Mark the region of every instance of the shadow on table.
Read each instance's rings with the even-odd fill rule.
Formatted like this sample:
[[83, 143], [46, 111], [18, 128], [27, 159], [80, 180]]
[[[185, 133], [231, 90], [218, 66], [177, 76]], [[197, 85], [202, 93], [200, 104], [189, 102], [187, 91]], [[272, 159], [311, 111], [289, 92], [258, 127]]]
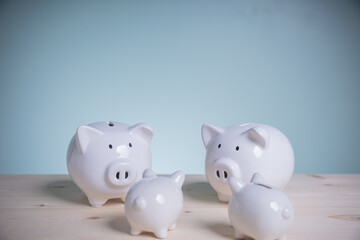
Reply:
[[124, 215], [120, 215], [110, 220], [109, 224], [110, 228], [114, 229], [114, 230], [129, 234], [130, 230], [130, 226]]
[[232, 226], [221, 222], [220, 223], [214, 224], [209, 225], [208, 228], [215, 234], [219, 236], [225, 237], [229, 239], [234, 239], [234, 230]]
[[[66, 180], [55, 180], [48, 183], [43, 187], [43, 191], [47, 194], [55, 197], [61, 200], [73, 203], [79, 205], [90, 206], [90, 205], [86, 196], [76, 185], [72, 180]], [[220, 203], [215, 192], [208, 182], [200, 181], [198, 182], [184, 183], [182, 188], [184, 196], [196, 200], [209, 203]], [[104, 205], [112, 205], [123, 204], [120, 199], [111, 199]]]
[[195, 182], [187, 183], [185, 182], [182, 188], [184, 196], [184, 197], [188, 197], [193, 199], [210, 203], [215, 203], [219, 202], [217, 195], [215, 191], [210, 185], [208, 182], [201, 181], [199, 182]]
[[[61, 200], [75, 204], [80, 205], [91, 207], [88, 200], [86, 196], [76, 184], [71, 180], [60, 180], [56, 181], [53, 181], [44, 186], [43, 190], [45, 191], [47, 195], [50, 195], [55, 197]], [[105, 204], [104, 207], [113, 207], [121, 205], [123, 205], [123, 202], [119, 199], [121, 198], [117, 198], [113, 199], [109, 199]]]
[[73, 181], [69, 180], [59, 180], [50, 182], [46, 185], [45, 185], [43, 190], [49, 195], [53, 196], [64, 201], [70, 202], [74, 204], [77, 204], [86, 206], [90, 206], [86, 196], [85, 195], [75, 184]]

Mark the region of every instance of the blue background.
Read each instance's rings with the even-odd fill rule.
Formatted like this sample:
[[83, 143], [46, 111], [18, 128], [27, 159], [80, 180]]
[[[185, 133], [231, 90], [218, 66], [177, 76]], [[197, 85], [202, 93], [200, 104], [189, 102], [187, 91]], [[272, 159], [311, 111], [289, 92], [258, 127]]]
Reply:
[[111, 120], [132, 124], [145, 121], [153, 128], [155, 135], [151, 144], [154, 171], [167, 174], [181, 168], [187, 173], [204, 173], [205, 150], [201, 138], [201, 124], [208, 123], [224, 127], [242, 122], [257, 122], [273, 125], [285, 133], [293, 144], [296, 160], [295, 173], [360, 173], [359, 143], [360, 131], [360, 4], [355, 1], [181, 1], [25, 1], [1, 1], [0, 6], [0, 142], [0, 173], [67, 173], [65, 157], [68, 143], [78, 126], [98, 121]]

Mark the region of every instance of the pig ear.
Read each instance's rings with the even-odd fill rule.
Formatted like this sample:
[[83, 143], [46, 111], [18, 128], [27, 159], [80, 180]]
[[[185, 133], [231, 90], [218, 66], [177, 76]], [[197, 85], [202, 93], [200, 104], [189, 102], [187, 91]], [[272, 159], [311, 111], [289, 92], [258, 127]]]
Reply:
[[229, 184], [233, 194], [239, 192], [245, 185], [245, 183], [238, 178], [234, 177], [230, 177], [229, 182]]
[[251, 183], [262, 184], [264, 183], [264, 179], [262, 175], [260, 173], [256, 172], [255, 172], [252, 177], [251, 181], [250, 181]]
[[250, 129], [246, 132], [248, 137], [253, 141], [257, 143], [264, 148], [266, 147], [269, 141], [269, 137], [268, 133], [264, 128], [260, 127], [255, 127]]
[[77, 128], [76, 137], [76, 142], [79, 153], [84, 154], [90, 142], [94, 138], [102, 135], [103, 133], [100, 131], [92, 127], [88, 126], [84, 125], [86, 126], [80, 126]]
[[179, 170], [180, 171], [177, 171], [170, 175], [170, 179], [180, 188], [181, 188], [183, 184], [185, 179], [185, 175], [184, 172]]
[[155, 172], [150, 168], [146, 169], [143, 173], [143, 178], [150, 178], [155, 177], [157, 176]]
[[224, 129], [222, 128], [207, 124], [203, 124], [202, 127], [202, 139], [205, 147], [206, 149], [208, 145], [212, 138], [224, 132]]
[[148, 144], [151, 140], [153, 136], [153, 130], [148, 125], [141, 123], [139, 123], [135, 125], [130, 127], [130, 134], [138, 135], [139, 136], [146, 140], [146, 141]]

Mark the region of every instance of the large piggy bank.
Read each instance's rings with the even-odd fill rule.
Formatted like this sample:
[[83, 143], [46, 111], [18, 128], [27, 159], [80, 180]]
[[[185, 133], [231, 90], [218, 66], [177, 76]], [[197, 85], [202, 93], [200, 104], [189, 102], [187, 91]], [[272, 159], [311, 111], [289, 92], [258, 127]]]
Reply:
[[117, 122], [98, 122], [89, 125], [79, 126], [69, 145], [67, 155], [67, 167], [70, 175], [73, 180], [86, 195], [90, 203], [94, 207], [101, 207], [108, 199], [117, 198], [124, 200], [127, 193], [133, 183], [142, 178], [144, 170], [151, 167], [151, 153], [149, 148], [149, 144], [153, 136], [153, 132], [151, 128], [144, 124], [139, 124], [131, 126]]
[[293, 174], [294, 166], [294, 155], [292, 147], [286, 136], [276, 128], [262, 124], [247, 123], [226, 128], [222, 128], [205, 124], [202, 127], [202, 136], [203, 142], [207, 151], [206, 156], [205, 170], [208, 181], [217, 193], [220, 201], [227, 202], [231, 194], [230, 188], [228, 184], [228, 179], [233, 176], [241, 179], [246, 182], [250, 182], [251, 177], [255, 172], [259, 172], [263, 176], [267, 183], [282, 189], [288, 182]]
[[228, 214], [231, 222], [235, 230], [235, 238], [240, 238], [249, 237], [256, 240], [273, 239], [286, 239], [285, 233], [289, 228], [293, 221], [294, 217], [294, 210], [291, 202], [287, 195], [282, 191], [269, 185], [264, 184], [262, 177], [258, 174], [254, 174], [254, 176], [250, 183], [247, 184], [235, 177], [231, 177], [229, 181], [233, 194], [230, 198], [228, 205]]
[[125, 205], [125, 215], [131, 227], [130, 232], [133, 235], [137, 235], [144, 231], [147, 232], [153, 232], [157, 238], [166, 238], [168, 230], [174, 230], [176, 226], [176, 221], [182, 212], [183, 208], [183, 194], [181, 188], [183, 184], [185, 177], [184, 173], [181, 170], [174, 173], [169, 177], [156, 177], [156, 175], [150, 168], [144, 172], [144, 179], [141, 180], [133, 185], [126, 196]]

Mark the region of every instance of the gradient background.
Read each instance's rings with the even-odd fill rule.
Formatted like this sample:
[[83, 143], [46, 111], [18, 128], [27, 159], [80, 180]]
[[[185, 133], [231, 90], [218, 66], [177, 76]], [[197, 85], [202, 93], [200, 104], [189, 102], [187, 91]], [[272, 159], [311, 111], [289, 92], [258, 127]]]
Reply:
[[65, 157], [68, 144], [78, 125], [99, 121], [112, 120], [132, 124], [145, 121], [153, 128], [155, 135], [151, 144], [154, 171], [167, 174], [181, 168], [187, 173], [204, 173], [205, 150], [201, 138], [200, 130], [203, 122], [225, 127], [236, 123], [257, 122], [273, 125], [285, 133], [293, 144], [296, 160], [295, 173], [360, 173], [359, 142], [360, 130], [360, 4], [355, 1], [252, 1], [24, 1], [1, 1], [0, 6], [0, 174], [39, 173], [67, 173]]

